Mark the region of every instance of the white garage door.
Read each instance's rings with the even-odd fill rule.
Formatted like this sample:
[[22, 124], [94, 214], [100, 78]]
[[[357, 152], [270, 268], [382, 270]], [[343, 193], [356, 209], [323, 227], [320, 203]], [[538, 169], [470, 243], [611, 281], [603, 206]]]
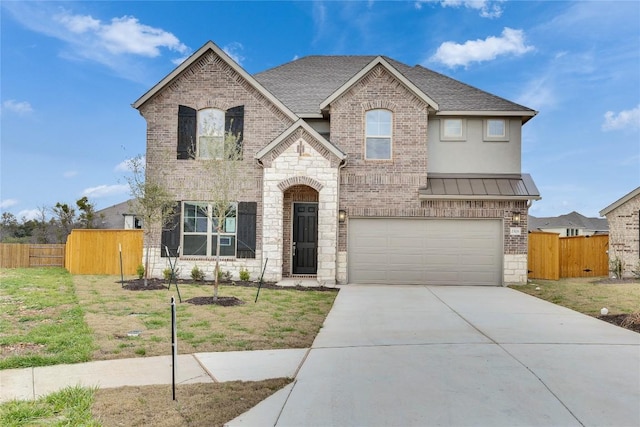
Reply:
[[498, 220], [489, 220], [455, 219], [449, 220], [429, 219], [369, 218], [354, 218], [349, 220], [348, 239], [348, 279], [350, 283], [395, 284], [473, 285], [501, 285], [503, 249], [502, 240], [502, 222]]

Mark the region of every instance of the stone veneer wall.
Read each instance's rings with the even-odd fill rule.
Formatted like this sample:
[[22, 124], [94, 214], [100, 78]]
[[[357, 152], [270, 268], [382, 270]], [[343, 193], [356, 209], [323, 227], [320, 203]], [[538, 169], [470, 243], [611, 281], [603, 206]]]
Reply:
[[640, 196], [639, 194], [606, 215], [609, 227], [609, 260], [613, 261], [616, 257], [623, 261], [624, 265], [624, 277], [633, 277], [633, 270], [640, 271]]
[[298, 131], [281, 143], [263, 163], [264, 167], [263, 190], [264, 197], [263, 224], [264, 257], [269, 259], [265, 275], [266, 280], [279, 280], [283, 277], [284, 251], [284, 194], [289, 188], [300, 185], [311, 187], [318, 192], [318, 258], [317, 279], [319, 283], [330, 285], [335, 283], [336, 273], [338, 182], [338, 163], [315, 139], [303, 131]]

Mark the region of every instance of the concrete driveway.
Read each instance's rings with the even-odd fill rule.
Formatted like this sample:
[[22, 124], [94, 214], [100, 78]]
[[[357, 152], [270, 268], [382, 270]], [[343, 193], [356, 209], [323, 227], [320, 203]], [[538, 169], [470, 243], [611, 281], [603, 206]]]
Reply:
[[326, 321], [293, 383], [234, 421], [229, 425], [332, 426], [640, 426], [640, 335], [507, 288], [494, 287], [383, 286], [349, 285], [342, 288]]

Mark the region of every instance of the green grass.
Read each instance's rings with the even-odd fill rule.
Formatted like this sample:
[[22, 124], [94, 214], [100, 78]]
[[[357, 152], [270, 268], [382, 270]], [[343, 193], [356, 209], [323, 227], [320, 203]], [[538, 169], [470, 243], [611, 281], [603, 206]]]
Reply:
[[0, 338], [0, 350], [2, 350], [0, 361], [0, 369], [41, 366], [89, 361], [94, 348], [92, 334], [84, 318], [84, 311], [78, 304], [72, 277], [66, 270], [57, 268], [0, 270], [0, 323], [2, 331]]
[[77, 387], [69, 387], [33, 401], [16, 400], [7, 402], [0, 405], [0, 425], [5, 427], [38, 426], [100, 426], [99, 422], [94, 420], [91, 410], [94, 400], [95, 389]]
[[640, 281], [632, 281], [617, 283], [598, 283], [601, 278], [567, 278], [556, 281], [534, 280], [526, 285], [515, 285], [511, 288], [588, 315], [599, 316], [601, 308], [606, 307], [610, 314], [628, 314], [640, 312]]

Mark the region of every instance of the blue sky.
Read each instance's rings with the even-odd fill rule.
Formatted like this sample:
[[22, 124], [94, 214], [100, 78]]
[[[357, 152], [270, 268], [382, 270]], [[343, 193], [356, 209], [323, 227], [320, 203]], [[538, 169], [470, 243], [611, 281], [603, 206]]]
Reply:
[[544, 198], [534, 203], [529, 213], [538, 216], [555, 216], [575, 210], [589, 217], [640, 185], [640, 1], [609, 2], [515, 1], [350, 1], [251, 2], [175, 1], [46, 2], [1, 0], [0, 133], [0, 209], [28, 219], [41, 207], [51, 207], [58, 202], [71, 203], [86, 195], [100, 210], [129, 198], [122, 162], [145, 151], [146, 122], [130, 105], [199, 47], [211, 39], [252, 74], [307, 55], [385, 55], [413, 66], [417, 63], [540, 112], [523, 127], [522, 170], [532, 175]]

